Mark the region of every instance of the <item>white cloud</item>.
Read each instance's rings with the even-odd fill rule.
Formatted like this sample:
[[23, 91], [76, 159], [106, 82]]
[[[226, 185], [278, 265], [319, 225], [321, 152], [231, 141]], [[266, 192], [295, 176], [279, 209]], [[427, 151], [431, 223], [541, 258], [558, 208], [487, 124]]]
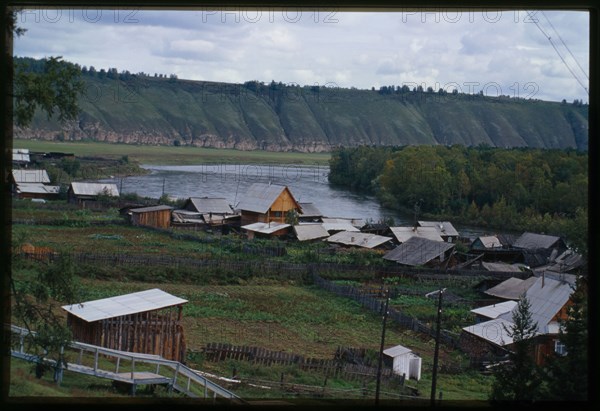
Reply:
[[[120, 11], [102, 10], [99, 16], [94, 10], [63, 12], [61, 16], [38, 10], [24, 15], [19, 24], [29, 31], [14, 42], [15, 55], [38, 57], [61, 55], [67, 60], [99, 69], [112, 67], [133, 72], [176, 74], [181, 78], [236, 82], [252, 80], [305, 84], [324, 84], [331, 82], [343, 87], [367, 88], [410, 82], [434, 87], [454, 82], [462, 85], [471, 82], [500, 84], [507, 95], [511, 85], [535, 82], [539, 87], [537, 98], [556, 100], [588, 99], [586, 93], [569, 72], [542, 31], [551, 34], [572, 69], [578, 64], [587, 69], [589, 62], [589, 16], [584, 12], [539, 12], [534, 15], [542, 30], [537, 27], [524, 11], [496, 13], [473, 12], [428, 14], [424, 13], [359, 13], [303, 12], [298, 15], [291, 9], [287, 12], [231, 13], [193, 11]], [[568, 50], [574, 53], [576, 60], [569, 56]]]

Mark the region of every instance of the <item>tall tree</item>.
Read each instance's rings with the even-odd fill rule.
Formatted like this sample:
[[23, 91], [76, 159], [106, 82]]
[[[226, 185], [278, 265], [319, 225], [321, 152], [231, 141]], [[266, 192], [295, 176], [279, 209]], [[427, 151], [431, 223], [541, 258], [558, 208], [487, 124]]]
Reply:
[[524, 295], [519, 301], [513, 313], [512, 319], [513, 325], [503, 329], [513, 341], [513, 349], [509, 352], [508, 361], [497, 366], [494, 370], [494, 381], [490, 398], [493, 401], [512, 401], [531, 402], [540, 398], [540, 386], [542, 382], [540, 371], [533, 358], [533, 343], [531, 338], [535, 336], [537, 329], [537, 323], [533, 321], [530, 309], [531, 305]]
[[587, 286], [585, 278], [579, 277], [571, 297], [572, 304], [567, 308], [567, 319], [561, 323], [559, 334], [559, 342], [561, 350], [549, 359], [545, 372], [545, 379], [547, 383], [544, 397], [551, 400], [588, 400], [588, 320], [587, 297]]

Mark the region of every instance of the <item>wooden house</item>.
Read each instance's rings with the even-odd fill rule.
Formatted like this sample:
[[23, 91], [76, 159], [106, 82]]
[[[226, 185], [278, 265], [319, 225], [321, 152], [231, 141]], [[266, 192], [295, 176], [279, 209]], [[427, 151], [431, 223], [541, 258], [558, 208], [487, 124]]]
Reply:
[[285, 223], [287, 213], [292, 210], [300, 214], [302, 209], [300, 205], [296, 200], [288, 187], [274, 184], [254, 183], [250, 187], [238, 205], [241, 215], [241, 225], [243, 226], [258, 222], [265, 223], [274, 222]]
[[437, 241], [419, 237], [413, 236], [392, 250], [386, 253], [383, 257], [384, 259], [395, 262], [402, 265], [411, 266], [438, 266], [442, 264], [447, 263], [454, 249], [455, 244], [442, 241]]
[[158, 206], [153, 206], [138, 208], [134, 208], [129, 210], [132, 224], [138, 226], [146, 226], [158, 228], [169, 228], [171, 221], [171, 212], [173, 207], [162, 205], [156, 205]]
[[[527, 289], [525, 295], [530, 304], [530, 311], [533, 322], [537, 325], [536, 335], [532, 337], [534, 349], [532, 353], [537, 365], [543, 365], [547, 357], [554, 352], [560, 353], [562, 345], [559, 339], [559, 321], [566, 319], [567, 309], [570, 304], [570, 296], [573, 290], [569, 282], [556, 280], [542, 276], [536, 278], [535, 282]], [[496, 318], [463, 328], [459, 343], [463, 349], [475, 356], [490, 354], [496, 355], [502, 352], [510, 351], [514, 343], [512, 337], [505, 331], [513, 326], [513, 312], [519, 308], [515, 306], [512, 310], [499, 314]]]
[[76, 182], [72, 182], [69, 187], [67, 193], [67, 202], [77, 204], [84, 209], [89, 206], [94, 207], [94, 203], [96, 203], [99, 197], [104, 195], [112, 197], [119, 197], [119, 191], [115, 183], [96, 183]]
[[73, 340], [117, 350], [147, 354], [159, 355], [166, 359], [184, 362], [186, 357], [186, 346], [182, 321], [182, 315], [183, 305], [188, 301], [166, 293], [158, 288], [144, 291], [87, 302], [61, 306], [67, 313], [67, 323], [72, 332]]
[[457, 241], [459, 236], [459, 233], [449, 221], [418, 221], [418, 227], [434, 227], [440, 236], [444, 241], [453, 243]]

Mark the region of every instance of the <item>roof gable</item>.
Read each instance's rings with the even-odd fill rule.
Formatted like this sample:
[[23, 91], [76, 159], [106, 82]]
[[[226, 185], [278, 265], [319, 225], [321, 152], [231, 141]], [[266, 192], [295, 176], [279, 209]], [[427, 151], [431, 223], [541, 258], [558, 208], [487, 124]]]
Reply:
[[254, 183], [250, 187], [240, 202], [237, 208], [243, 211], [249, 211], [263, 214], [267, 212], [275, 202], [286, 190], [294, 203], [294, 208], [302, 209], [287, 186], [275, 185], [276, 184]]

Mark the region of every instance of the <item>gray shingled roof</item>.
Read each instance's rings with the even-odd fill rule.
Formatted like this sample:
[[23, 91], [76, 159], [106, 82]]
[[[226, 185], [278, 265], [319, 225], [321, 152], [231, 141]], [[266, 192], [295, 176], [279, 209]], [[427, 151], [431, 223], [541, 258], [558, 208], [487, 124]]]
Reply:
[[416, 230], [412, 227], [390, 227], [390, 229], [398, 241], [398, 242], [402, 243], [406, 241], [412, 237], [416, 237], [425, 238], [431, 240], [443, 242], [444, 241], [439, 234], [438, 230], [434, 227], [417, 227]]
[[237, 208], [241, 210], [259, 213], [266, 213], [275, 201], [287, 187], [279, 185], [262, 183], [253, 183], [250, 187], [240, 202]]
[[302, 209], [302, 212], [301, 217], [322, 217], [322, 212], [313, 204], [315, 203], [299, 203]]
[[76, 182], [72, 182], [71, 185], [72, 190], [75, 195], [84, 196], [95, 196], [103, 194], [106, 192], [108, 195], [117, 197], [119, 196], [119, 192], [116, 184], [108, 183], [94, 183]]
[[422, 227], [435, 227], [440, 235], [441, 236], [459, 236], [458, 232], [449, 221], [418, 221], [418, 224]]
[[63, 309], [75, 316], [79, 317], [85, 321], [90, 322], [127, 315], [143, 312], [152, 311], [187, 303], [187, 301], [156, 288], [149, 290], [97, 300], [69, 305], [62, 306]]
[[419, 237], [411, 237], [396, 248], [385, 254], [383, 258], [387, 260], [394, 261], [400, 264], [412, 266], [424, 265], [434, 259], [444, 255], [445, 252], [455, 247], [455, 244], [441, 241], [436, 241]]
[[513, 244], [513, 247], [517, 248], [530, 249], [544, 249], [551, 248], [556, 242], [560, 240], [560, 237], [526, 232], [519, 237]]
[[129, 209], [131, 213], [139, 213], [150, 212], [167, 210], [171, 210], [174, 208], [173, 207], [165, 205], [155, 205], [157, 206], [152, 206]]
[[294, 226], [294, 230], [299, 241], [305, 241], [324, 238], [328, 237], [329, 235], [328, 231], [320, 224], [299, 224]]
[[496, 297], [506, 299], [513, 300], [517, 300], [521, 298], [521, 297], [536, 280], [536, 277], [529, 277], [528, 279], [524, 280], [514, 277], [508, 279], [485, 291], [485, 294]]
[[211, 213], [216, 214], [233, 214], [233, 210], [225, 198], [190, 197], [188, 201], [192, 204], [196, 211], [202, 214], [207, 214]]
[[353, 232], [343, 231], [330, 236], [326, 241], [328, 242], [361, 247], [371, 249], [381, 245], [391, 240], [391, 237], [382, 236], [374, 234], [358, 232]]

